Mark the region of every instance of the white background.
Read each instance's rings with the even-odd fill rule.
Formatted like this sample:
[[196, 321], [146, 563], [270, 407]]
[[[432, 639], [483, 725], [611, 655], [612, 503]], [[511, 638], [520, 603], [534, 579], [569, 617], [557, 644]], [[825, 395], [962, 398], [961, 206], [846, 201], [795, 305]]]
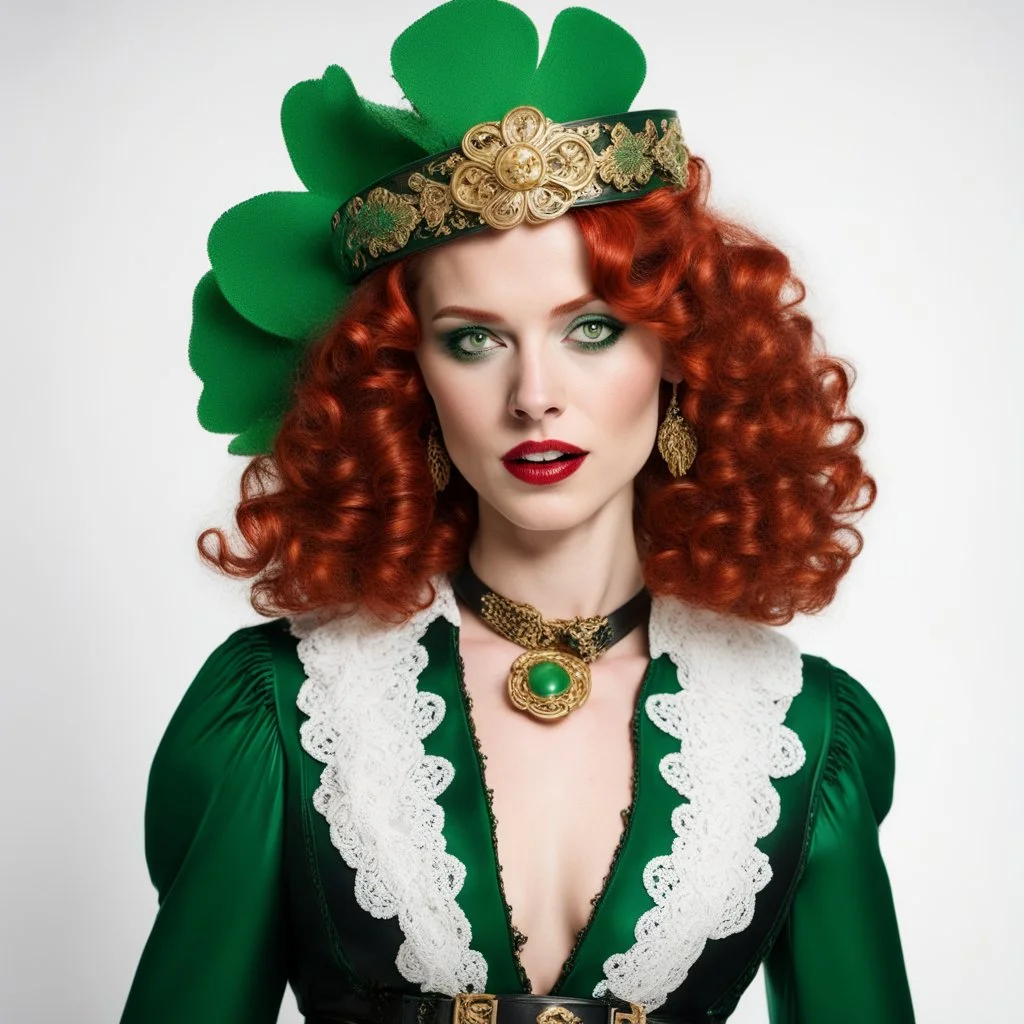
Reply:
[[[142, 817], [148, 764], [170, 714], [203, 658], [235, 627], [255, 621], [242, 587], [202, 569], [193, 550], [199, 528], [228, 521], [243, 460], [225, 455], [225, 439], [204, 434], [193, 417], [200, 386], [186, 363], [191, 288], [206, 268], [205, 233], [221, 210], [259, 191], [298, 188], [278, 130], [278, 104], [289, 85], [342, 62], [366, 96], [397, 103], [386, 60], [391, 40], [428, 2], [104, 2], [5, 4], [1, 26], [2, 170], [4, 526], [3, 649], [0, 1019], [26, 1023], [116, 1021], [156, 907], [143, 860]], [[753, 223], [790, 253], [829, 351], [852, 358], [859, 373], [852, 404], [869, 425], [864, 454], [881, 487], [877, 506], [861, 524], [868, 543], [827, 613], [787, 626], [805, 651], [822, 654], [864, 682], [886, 710], [897, 744], [895, 808], [882, 830], [919, 1022], [1021, 1019], [1017, 993], [1021, 894], [1021, 669], [1010, 648], [1020, 638], [1021, 302], [1022, 249], [1021, 5], [1008, 2], [865, 0], [852, 5], [792, 0], [695, 4], [650, 0], [593, 0], [593, 7], [627, 24], [647, 50], [650, 72], [637, 106], [677, 106], [690, 147], [711, 161], [716, 205]], [[501, 53], [474, 55], [452, 70], [453, 88], [469, 88]], [[741, 1024], [766, 1021], [761, 982], [754, 983], [733, 1020]], [[545, 36], [558, 3], [521, 0]], [[297, 1020], [289, 994], [281, 1020]]]

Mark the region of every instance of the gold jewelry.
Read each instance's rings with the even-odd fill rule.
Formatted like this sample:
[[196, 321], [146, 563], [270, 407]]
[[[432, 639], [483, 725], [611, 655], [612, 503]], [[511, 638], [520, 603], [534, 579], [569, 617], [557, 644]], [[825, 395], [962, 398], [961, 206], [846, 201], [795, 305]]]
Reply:
[[558, 1005], [549, 1007], [536, 1016], [536, 1024], [582, 1024], [582, 1020], [568, 1009]]
[[450, 458], [439, 437], [436, 423], [432, 423], [427, 443], [427, 461], [435, 492], [440, 492], [446, 487], [450, 480], [451, 463]]
[[671, 474], [675, 477], [683, 476], [692, 465], [697, 453], [697, 440], [693, 427], [683, 416], [677, 404], [676, 392], [677, 384], [673, 382], [671, 399], [664, 418], [657, 433], [657, 446], [668, 467]]
[[497, 1024], [497, 997], [491, 994], [481, 993], [457, 993], [455, 997], [453, 1012], [452, 1024]]
[[[640, 46], [623, 27], [587, 7], [572, 6], [551, 25], [550, 34], [535, 29], [528, 15], [509, 2], [447, 4], [432, 0], [390, 48], [396, 105], [377, 103], [357, 91], [347, 71], [332, 62], [322, 76], [304, 74], [280, 108], [280, 126], [303, 187], [288, 193], [266, 191], [241, 204], [235, 199], [210, 232], [207, 248], [212, 265], [195, 294], [188, 360], [204, 384], [198, 419], [207, 430], [235, 434], [229, 451], [241, 455], [270, 454], [284, 411], [293, 404], [292, 386], [302, 351], [339, 313], [355, 283], [387, 263], [479, 233], [562, 216], [569, 210], [641, 198], [655, 190], [691, 188], [691, 160], [677, 112], [667, 107], [626, 111], [644, 77], [645, 60]], [[340, 272], [333, 282], [323, 263], [328, 249]], [[353, 58], [368, 32], [344, 40]], [[538, 66], [538, 35], [549, 39]], [[156, 242], [152, 223], [139, 226]]]
[[570, 208], [635, 198], [661, 187], [686, 187], [688, 180], [689, 154], [674, 110], [646, 110], [566, 122], [555, 122], [534, 106], [524, 105], [509, 109], [502, 119], [477, 123], [464, 132], [460, 147], [428, 156], [392, 171], [347, 200], [334, 214], [331, 221], [333, 255], [346, 278], [353, 282], [383, 263], [488, 227], [504, 230], [522, 224], [542, 224], [567, 212]]
[[534, 606], [504, 598], [482, 583], [467, 562], [451, 579], [455, 594], [501, 636], [527, 649], [511, 666], [507, 682], [507, 692], [513, 706], [545, 721], [551, 721], [565, 716], [586, 702], [591, 690], [591, 675], [588, 663], [601, 655], [643, 621], [649, 613], [651, 598], [644, 588], [609, 615], [567, 619], [545, 619]]
[[624, 1011], [613, 1009], [610, 1014], [610, 1024], [646, 1024], [646, 1010], [642, 1004], [638, 1004], [630, 1003], [630, 1011]]

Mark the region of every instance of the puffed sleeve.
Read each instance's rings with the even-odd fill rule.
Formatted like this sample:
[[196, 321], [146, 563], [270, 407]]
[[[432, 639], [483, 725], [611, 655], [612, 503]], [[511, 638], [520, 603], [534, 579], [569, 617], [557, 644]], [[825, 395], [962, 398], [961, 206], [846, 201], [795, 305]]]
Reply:
[[841, 669], [832, 666], [834, 727], [806, 864], [786, 921], [765, 966], [770, 1021], [774, 1024], [912, 1024], [914, 1017], [889, 881], [878, 843], [878, 827], [891, 806], [894, 776], [894, 749], [891, 734], [882, 712], [865, 688]]
[[139, 963], [121, 1021], [125, 1024], [259, 1024], [276, 1022], [286, 980], [282, 867], [284, 789], [284, 758], [274, 703], [273, 668], [266, 642], [258, 628], [233, 633], [206, 661], [178, 707], [157, 750], [149, 778], [145, 818], [147, 863], [159, 897], [159, 910]]

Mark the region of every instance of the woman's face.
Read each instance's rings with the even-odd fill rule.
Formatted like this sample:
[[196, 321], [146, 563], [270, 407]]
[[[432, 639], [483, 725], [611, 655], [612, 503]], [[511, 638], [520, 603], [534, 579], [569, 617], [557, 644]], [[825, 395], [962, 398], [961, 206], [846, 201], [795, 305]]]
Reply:
[[656, 437], [664, 347], [651, 331], [623, 323], [593, 293], [584, 241], [572, 217], [562, 217], [545, 225], [486, 232], [423, 253], [416, 301], [422, 339], [416, 355], [427, 387], [435, 403], [443, 439], [452, 461], [479, 495], [481, 520], [491, 512], [526, 530], [565, 530], [602, 514], [632, 516], [633, 481], [650, 454]]

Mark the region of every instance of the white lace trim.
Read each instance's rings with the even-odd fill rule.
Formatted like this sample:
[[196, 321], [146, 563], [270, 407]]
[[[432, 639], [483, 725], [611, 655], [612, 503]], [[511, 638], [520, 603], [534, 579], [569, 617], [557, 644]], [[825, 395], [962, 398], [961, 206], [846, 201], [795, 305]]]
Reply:
[[[672, 598], [654, 599], [648, 632], [652, 659], [667, 653], [677, 668], [680, 691], [647, 698], [644, 711], [655, 726], [680, 742], [680, 751], [664, 756], [659, 767], [664, 779], [686, 799], [672, 812], [672, 852], [649, 860], [642, 877], [655, 905], [635, 924], [635, 945], [606, 959], [595, 997], [611, 994], [654, 1010], [682, 983], [708, 940], [740, 932], [752, 921], [756, 894], [771, 880], [770, 864], [754, 843], [775, 829], [781, 806], [770, 779], [791, 775], [804, 763], [805, 751], [797, 735], [781, 723], [802, 682], [801, 654], [791, 640], [772, 629], [683, 604]], [[455, 899], [465, 882], [466, 866], [446, 851], [439, 796], [454, 779], [454, 767], [447, 758], [427, 756], [422, 742], [444, 718], [444, 700], [416, 687], [428, 658], [419, 641], [430, 623], [442, 615], [458, 627], [458, 610], [448, 579], [437, 577], [435, 603], [399, 627], [363, 615], [327, 620], [313, 613], [290, 622], [307, 676], [296, 701], [308, 718], [300, 730], [303, 749], [326, 765], [312, 802], [329, 823], [332, 842], [356, 874], [355, 896], [359, 906], [378, 919], [397, 916], [404, 938], [395, 963], [401, 975], [424, 990], [451, 996], [463, 991], [486, 991], [487, 963], [471, 946], [471, 925]]]
[[680, 752], [666, 755], [658, 766], [667, 783], [688, 799], [675, 808], [670, 819], [675, 834], [670, 853], [649, 860], [642, 876], [655, 905], [636, 922], [634, 946], [604, 961], [604, 978], [593, 991], [596, 998], [608, 993], [655, 1010], [680, 986], [708, 940], [741, 932], [752, 921], [756, 895], [769, 881], [772, 873], [767, 857], [754, 843], [774, 830], [780, 816], [780, 798], [769, 780], [793, 774], [804, 763], [805, 751], [796, 733], [782, 724], [792, 699], [802, 688], [802, 665], [798, 648], [787, 637], [767, 627], [689, 606], [668, 597], [653, 602], [649, 633], [652, 659], [666, 652], [676, 665], [680, 691], [647, 698], [644, 712], [659, 729], [680, 741]]
[[433, 580], [438, 594], [432, 605], [399, 627], [365, 614], [334, 620], [315, 613], [291, 619], [291, 631], [300, 638], [297, 650], [307, 675], [296, 704], [309, 718], [300, 728], [302, 747], [325, 766], [312, 803], [330, 825], [330, 838], [347, 865], [355, 870], [355, 899], [360, 907], [379, 920], [397, 916], [404, 938], [395, 963], [404, 978], [424, 990], [452, 996], [469, 990], [486, 991], [487, 961], [471, 947], [471, 925], [456, 900], [466, 878], [466, 865], [446, 851], [443, 833], [444, 814], [436, 799], [454, 778], [454, 766], [445, 758], [426, 755], [423, 742], [437, 727], [446, 713], [443, 698], [417, 689], [418, 679], [429, 659], [419, 641], [430, 623], [441, 615], [459, 626], [458, 608], [446, 577]]

